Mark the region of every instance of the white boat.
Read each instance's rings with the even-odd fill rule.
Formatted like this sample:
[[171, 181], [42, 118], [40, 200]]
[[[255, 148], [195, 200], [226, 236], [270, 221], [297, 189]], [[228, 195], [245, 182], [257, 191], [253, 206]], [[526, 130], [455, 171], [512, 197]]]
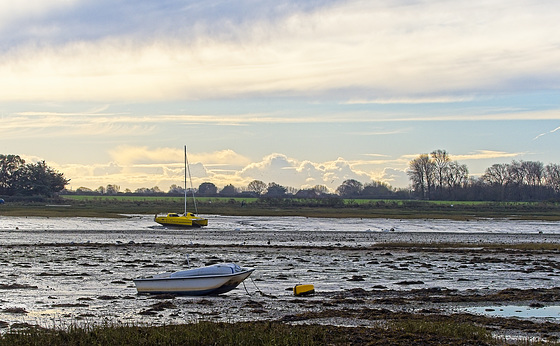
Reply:
[[174, 272], [162, 273], [150, 277], [134, 279], [138, 293], [169, 293], [187, 295], [216, 295], [228, 292], [235, 288], [248, 277], [256, 269], [252, 268], [244, 268], [232, 263], [222, 263], [204, 267]]

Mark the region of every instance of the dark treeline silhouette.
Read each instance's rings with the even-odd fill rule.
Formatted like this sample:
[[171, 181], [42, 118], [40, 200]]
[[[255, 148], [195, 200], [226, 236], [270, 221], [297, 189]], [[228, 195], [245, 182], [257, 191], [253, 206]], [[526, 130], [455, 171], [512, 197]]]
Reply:
[[64, 178], [64, 175], [47, 166], [44, 161], [33, 164], [33, 163], [26, 164], [24, 160], [17, 155], [6, 155], [0, 154], [0, 196], [38, 196], [51, 197], [65, 188], [70, 180]]
[[411, 181], [412, 193], [416, 198], [431, 200], [461, 200], [484, 201], [560, 201], [560, 166], [556, 164], [549, 164], [545, 166], [543, 163], [534, 161], [513, 161], [509, 164], [495, 164], [485, 170], [484, 174], [480, 178], [469, 177], [467, 166], [451, 160], [449, 154], [444, 150], [436, 150], [429, 154], [421, 154], [410, 162], [407, 173]]

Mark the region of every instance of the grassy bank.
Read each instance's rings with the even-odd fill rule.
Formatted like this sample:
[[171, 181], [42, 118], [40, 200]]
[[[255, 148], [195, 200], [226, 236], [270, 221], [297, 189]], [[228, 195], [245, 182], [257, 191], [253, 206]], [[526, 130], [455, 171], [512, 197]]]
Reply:
[[[332, 200], [229, 198], [197, 198], [198, 213], [204, 214], [251, 216], [288, 216], [321, 217], [388, 218], [411, 219], [421, 218], [466, 220], [476, 218], [500, 218], [546, 220], [556, 221], [560, 219], [560, 205], [556, 203], [539, 203], [517, 202], [504, 203], [496, 202], [461, 202], [439, 201], [381, 200]], [[154, 214], [164, 212], [182, 212], [185, 204], [182, 197], [128, 196], [82, 196], [68, 195], [52, 201], [10, 202], [0, 206], [0, 215], [13, 216], [53, 216], [116, 217], [123, 214]], [[189, 203], [189, 210], [193, 210], [193, 204]]]
[[0, 345], [177, 345], [361, 345], [374, 344], [383, 345], [436, 344], [457, 345], [474, 344], [479, 345], [496, 344], [489, 331], [473, 324], [452, 321], [438, 322], [420, 319], [411, 319], [406, 321], [391, 322], [385, 325], [370, 328], [356, 327], [351, 328], [345, 327], [313, 325], [291, 325], [278, 322], [250, 322], [233, 324], [204, 322], [185, 325], [172, 325], [157, 327], [123, 326], [98, 326], [72, 327], [65, 330], [39, 329], [34, 327], [11, 331], [0, 336]]

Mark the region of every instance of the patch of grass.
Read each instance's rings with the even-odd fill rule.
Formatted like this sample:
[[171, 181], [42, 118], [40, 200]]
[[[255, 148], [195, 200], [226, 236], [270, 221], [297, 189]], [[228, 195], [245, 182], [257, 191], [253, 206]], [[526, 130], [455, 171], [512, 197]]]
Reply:
[[231, 324], [223, 323], [199, 322], [194, 324], [151, 327], [137, 326], [114, 326], [110, 325], [81, 327], [73, 326], [65, 330], [57, 330], [37, 328], [27, 328], [10, 331], [0, 336], [0, 345], [320, 345], [328, 343], [330, 337], [325, 329], [319, 326], [291, 326], [279, 323], [264, 322], [242, 323]]
[[201, 322], [193, 324], [152, 327], [138, 326], [72, 326], [64, 330], [46, 329], [30, 326], [9, 331], [0, 336], [0, 345], [137, 345], [291, 345], [363, 345], [384, 344], [399, 345], [422, 344], [441, 344], [454, 345], [475, 344], [480, 345], [491, 344], [495, 341], [486, 329], [469, 323], [445, 322], [428, 322], [420, 320], [399, 322], [390, 322], [384, 326], [360, 327], [344, 327], [325, 325], [294, 325], [277, 322], [257, 322], [223, 323]]
[[487, 344], [493, 342], [494, 340], [491, 334], [486, 328], [469, 323], [464, 323], [452, 321], [428, 321], [420, 319], [412, 319], [404, 321], [398, 321], [390, 323], [390, 328], [403, 333], [403, 334], [412, 336], [419, 335], [432, 336], [437, 339], [444, 339], [462, 341], [479, 342], [482, 344]]
[[[290, 216], [313, 217], [352, 218], [434, 219], [467, 220], [481, 218], [500, 218], [560, 221], [560, 203], [540, 203], [518, 202], [511, 203], [493, 202], [414, 201], [410, 200], [381, 200], [299, 199], [295, 198], [273, 199], [211, 197], [197, 198], [198, 214], [208, 214], [247, 216]], [[0, 207], [0, 215], [8, 216], [103, 217], [120, 217], [124, 214], [151, 214], [173, 212], [183, 213], [184, 201], [182, 197], [166, 196], [132, 196], [128, 195], [96, 196], [64, 195], [57, 199], [46, 202], [8, 202]], [[193, 204], [189, 200], [187, 210], [194, 211]]]

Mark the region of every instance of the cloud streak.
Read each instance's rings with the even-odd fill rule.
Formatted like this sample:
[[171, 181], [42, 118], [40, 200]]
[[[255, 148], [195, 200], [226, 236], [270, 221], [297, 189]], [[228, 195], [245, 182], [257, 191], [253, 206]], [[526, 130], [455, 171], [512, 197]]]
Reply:
[[548, 132], [542, 133], [538, 135], [534, 138], [533, 139], [533, 140], [537, 140], [537, 139], [546, 135], [549, 134], [553, 133], [559, 130], [560, 130], [560, 127], [558, 127]]

